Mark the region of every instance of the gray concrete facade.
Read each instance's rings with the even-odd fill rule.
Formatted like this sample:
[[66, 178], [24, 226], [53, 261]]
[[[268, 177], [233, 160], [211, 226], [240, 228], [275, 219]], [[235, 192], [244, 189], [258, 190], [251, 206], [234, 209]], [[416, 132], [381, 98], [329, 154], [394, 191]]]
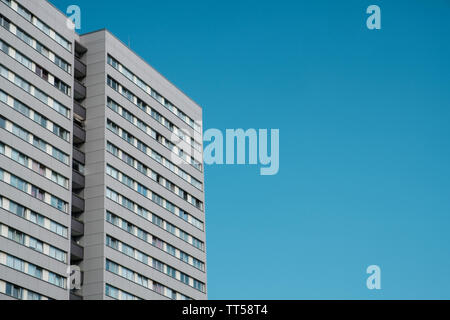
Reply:
[[[10, 47], [1, 50], [0, 105], [0, 299], [158, 299], [207, 299], [204, 178], [203, 166], [188, 157], [194, 141], [202, 153], [202, 109], [107, 30], [80, 35], [66, 27], [66, 16], [45, 0], [0, 0], [0, 39]], [[83, 282], [81, 288], [72, 288], [67, 271], [69, 266], [79, 266]], [[51, 107], [53, 99], [71, 110], [67, 117]], [[64, 70], [55, 63], [54, 54], [69, 63], [71, 70]], [[72, 44], [68, 49], [56, 42], [55, 32]], [[69, 157], [65, 163], [55, 158], [55, 148]], [[57, 79], [70, 86], [69, 92], [56, 88]], [[68, 132], [69, 139], [62, 138], [57, 126]], [[38, 43], [51, 50], [50, 54], [38, 49]], [[45, 103], [39, 97], [38, 90], [49, 97]], [[32, 89], [18, 81], [19, 77], [29, 83]], [[45, 141], [46, 147], [39, 149], [38, 141]], [[32, 39], [23, 41], [22, 31]], [[41, 21], [48, 26], [43, 33]], [[19, 127], [29, 132], [26, 137]], [[21, 105], [31, 109], [25, 112]], [[44, 123], [38, 115], [47, 118]], [[25, 56], [27, 62], [17, 56]]]

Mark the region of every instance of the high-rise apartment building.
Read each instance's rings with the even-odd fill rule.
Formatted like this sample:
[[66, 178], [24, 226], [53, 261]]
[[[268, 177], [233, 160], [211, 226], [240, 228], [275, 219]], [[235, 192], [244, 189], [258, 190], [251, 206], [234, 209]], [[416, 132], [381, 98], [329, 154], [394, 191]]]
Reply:
[[206, 263], [203, 167], [200, 159], [192, 154], [202, 154], [202, 109], [105, 29], [80, 36], [68, 27], [66, 16], [45, 0], [0, 0], [0, 299], [206, 299]]

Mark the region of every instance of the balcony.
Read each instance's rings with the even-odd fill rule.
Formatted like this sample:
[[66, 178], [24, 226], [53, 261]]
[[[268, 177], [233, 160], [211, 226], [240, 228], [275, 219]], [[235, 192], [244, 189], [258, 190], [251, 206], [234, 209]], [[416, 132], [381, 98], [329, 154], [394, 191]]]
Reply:
[[82, 105], [75, 101], [74, 102], [74, 115], [76, 115], [82, 121], [86, 120], [86, 110]]
[[77, 190], [83, 189], [85, 186], [85, 178], [82, 174], [75, 170], [73, 170], [72, 175], [72, 189]]
[[74, 66], [75, 76], [76, 79], [82, 79], [86, 77], [86, 65], [81, 61], [77, 58], [75, 58]]
[[86, 139], [86, 131], [78, 125], [75, 122], [73, 125], [73, 140], [75, 144], [78, 144], [85, 143]]
[[85, 208], [85, 200], [76, 195], [77, 194], [72, 193], [72, 213], [80, 213], [84, 212]]
[[81, 57], [88, 51], [86, 47], [85, 47], [80, 43], [77, 41], [75, 41], [75, 53], [77, 57]]
[[84, 235], [84, 224], [81, 222], [72, 217], [71, 222], [71, 236], [78, 237]]
[[78, 261], [83, 260], [84, 253], [84, 249], [73, 240], [71, 242], [71, 263], [77, 262]]
[[83, 166], [85, 163], [85, 154], [79, 150], [75, 147], [73, 147], [73, 159], [82, 164]]
[[81, 101], [85, 99], [86, 97], [86, 87], [78, 81], [76, 79], [74, 82], [74, 99], [78, 101]]
[[70, 300], [83, 300], [82, 296], [79, 295], [75, 293], [71, 292], [70, 293]]

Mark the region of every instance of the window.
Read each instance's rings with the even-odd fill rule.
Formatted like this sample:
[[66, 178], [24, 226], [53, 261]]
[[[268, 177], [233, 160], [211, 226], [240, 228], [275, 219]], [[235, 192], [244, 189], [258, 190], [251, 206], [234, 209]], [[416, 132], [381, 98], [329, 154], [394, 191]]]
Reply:
[[141, 239], [147, 242], [148, 240], [148, 234], [144, 231], [143, 230], [138, 228], [137, 231], [137, 236]]
[[47, 126], [47, 119], [38, 113], [36, 111], [34, 114], [34, 121], [41, 125], [42, 127], [46, 128]]
[[21, 164], [24, 166], [28, 166], [28, 159], [24, 154], [20, 153], [17, 151], [13, 149], [11, 153], [11, 155], [12, 159]]
[[137, 251], [136, 258], [138, 260], [145, 264], [148, 264], [148, 256], [139, 251]]
[[49, 255], [59, 261], [64, 262], [66, 261], [66, 253], [54, 247], [50, 246]]
[[141, 285], [141, 286], [148, 287], [148, 279], [143, 276], [142, 276], [138, 274], [137, 277], [137, 283]]
[[38, 200], [44, 201], [45, 195], [44, 191], [34, 186], [32, 186], [32, 188], [31, 195], [35, 198], [40, 199]]
[[29, 247], [34, 250], [39, 252], [43, 252], [43, 242], [40, 241], [36, 239], [30, 237], [29, 242]]
[[134, 281], [134, 272], [129, 269], [128, 269], [124, 267], [122, 267], [121, 270], [122, 271], [121, 274], [123, 277], [129, 280]]
[[110, 189], [107, 189], [107, 194], [106, 196], [113, 201], [118, 203], [119, 201], [119, 195], [115, 192]]
[[22, 288], [19, 287], [9, 283], [7, 283], [6, 286], [6, 295], [13, 297], [17, 299], [23, 299], [23, 292]]
[[167, 266], [167, 272], [166, 270], [167, 275], [168, 275], [173, 278], [176, 278], [176, 270], [169, 266]]
[[138, 192], [144, 196], [147, 197], [147, 188], [140, 184], [138, 184]]
[[183, 273], [180, 273], [180, 278], [181, 282], [182, 282], [189, 285], [189, 276]]
[[203, 242], [202, 242], [199, 240], [193, 237], [192, 240], [192, 242], [193, 246], [201, 250], [203, 250]]
[[134, 258], [134, 252], [135, 252], [134, 248], [131, 247], [123, 243], [122, 244], [122, 252], [125, 254]]
[[119, 246], [119, 244], [118, 240], [112, 238], [108, 236], [107, 235], [106, 242], [107, 246], [108, 246], [114, 249], [118, 250]]
[[166, 253], [167, 251], [170, 255], [175, 256], [176, 256], [176, 248], [171, 245], [166, 243]]
[[51, 198], [51, 206], [52, 206], [56, 208], [61, 211], [66, 212], [66, 205], [64, 201], [52, 195]]
[[21, 179], [15, 176], [11, 175], [10, 184], [16, 188], [22, 191], [27, 192], [27, 183]]
[[161, 239], [154, 237], [153, 238], [153, 243], [152, 241], [153, 246], [154, 246], [162, 250], [163, 248], [163, 241]]
[[49, 282], [59, 287], [65, 288], [65, 283], [64, 278], [60, 276], [53, 273], [54, 272], [49, 272], [49, 279], [48, 277]]
[[19, 259], [8, 255], [7, 258], [7, 266], [16, 270], [23, 272], [25, 272], [25, 266], [24, 261], [23, 261]]
[[9, 228], [8, 233], [8, 237], [9, 239], [19, 243], [23, 245], [25, 245], [25, 236], [22, 232]]
[[164, 264], [161, 262], [155, 259], [153, 259], [153, 268], [157, 269], [158, 271], [163, 272], [164, 270]]
[[187, 263], [189, 262], [189, 257], [185, 252], [181, 251], [180, 252], [180, 260], [181, 260]]
[[25, 208], [22, 206], [14, 202], [11, 201], [9, 202], [10, 206], [9, 211], [23, 218], [25, 217]]
[[[47, 152], [47, 147], [46, 149], [47, 143], [42, 140], [38, 138], [35, 136], [33, 136], [33, 145], [39, 149], [44, 152]], [[55, 154], [54, 155], [56, 158]]]
[[133, 189], [134, 189], [134, 181], [129, 177], [123, 174], [122, 175], [122, 183], [123, 183], [129, 187]]
[[181, 230], [179, 230], [180, 238], [187, 242], [188, 242], [189, 238], [189, 235], [185, 232]]
[[154, 291], [160, 294], [163, 294], [164, 290], [164, 289], [163, 285], [160, 284], [156, 282], [153, 282], [153, 291]]
[[166, 231], [171, 232], [169, 233], [175, 234], [175, 230], [176, 230], [175, 226], [167, 222], [166, 223]]
[[204, 263], [195, 258], [193, 258], [193, 263], [194, 267], [202, 271], [204, 271]]
[[107, 270], [116, 274], [120, 273], [119, 272], [119, 266], [115, 263], [109, 260], [106, 260], [106, 270]]
[[195, 279], [194, 278], [193, 284], [194, 288], [202, 292], [204, 292], [204, 284], [199, 281]]
[[128, 199], [124, 197], [122, 197], [122, 205], [131, 211], [134, 211], [134, 203]]
[[153, 215], [152, 218], [152, 223], [160, 227], [162, 227], [162, 219], [155, 215]]
[[50, 230], [55, 233], [59, 235], [67, 238], [67, 234], [68, 234], [67, 230], [68, 229], [63, 226], [53, 221], [51, 221], [50, 224]]
[[106, 295], [113, 298], [118, 299], [119, 297], [119, 293], [118, 289], [117, 289], [106, 284], [105, 292], [105, 296]]
[[41, 300], [42, 298], [42, 296], [34, 292], [30, 291], [28, 291], [27, 296], [27, 300]]
[[28, 267], [28, 274], [32, 276], [37, 278], [42, 279], [42, 268], [40, 268], [32, 264], [29, 264]]

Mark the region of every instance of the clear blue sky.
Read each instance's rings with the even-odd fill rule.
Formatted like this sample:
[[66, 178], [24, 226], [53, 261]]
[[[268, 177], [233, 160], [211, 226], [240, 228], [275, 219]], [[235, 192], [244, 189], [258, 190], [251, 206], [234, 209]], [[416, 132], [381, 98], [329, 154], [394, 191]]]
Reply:
[[[336, 0], [298, 1], [235, 0], [219, 1], [151, 1], [51, 0], [63, 12], [69, 4], [77, 4], [82, 8], [82, 33], [106, 27], [126, 43], [129, 39], [134, 50], [203, 107], [205, 128], [280, 128], [280, 174], [272, 177], [261, 177], [256, 166], [210, 166], [206, 168], [206, 200], [209, 297], [213, 299], [376, 299], [450, 298], [450, 22], [450, 2], [446, 0], [421, 1], [405, 0], [390, 1]], [[382, 268], [382, 291], [374, 292], [365, 287], [366, 267], [374, 263]], [[382, 31], [369, 31], [366, 27], [366, 8], [372, 4], [380, 5], [382, 12]]]

